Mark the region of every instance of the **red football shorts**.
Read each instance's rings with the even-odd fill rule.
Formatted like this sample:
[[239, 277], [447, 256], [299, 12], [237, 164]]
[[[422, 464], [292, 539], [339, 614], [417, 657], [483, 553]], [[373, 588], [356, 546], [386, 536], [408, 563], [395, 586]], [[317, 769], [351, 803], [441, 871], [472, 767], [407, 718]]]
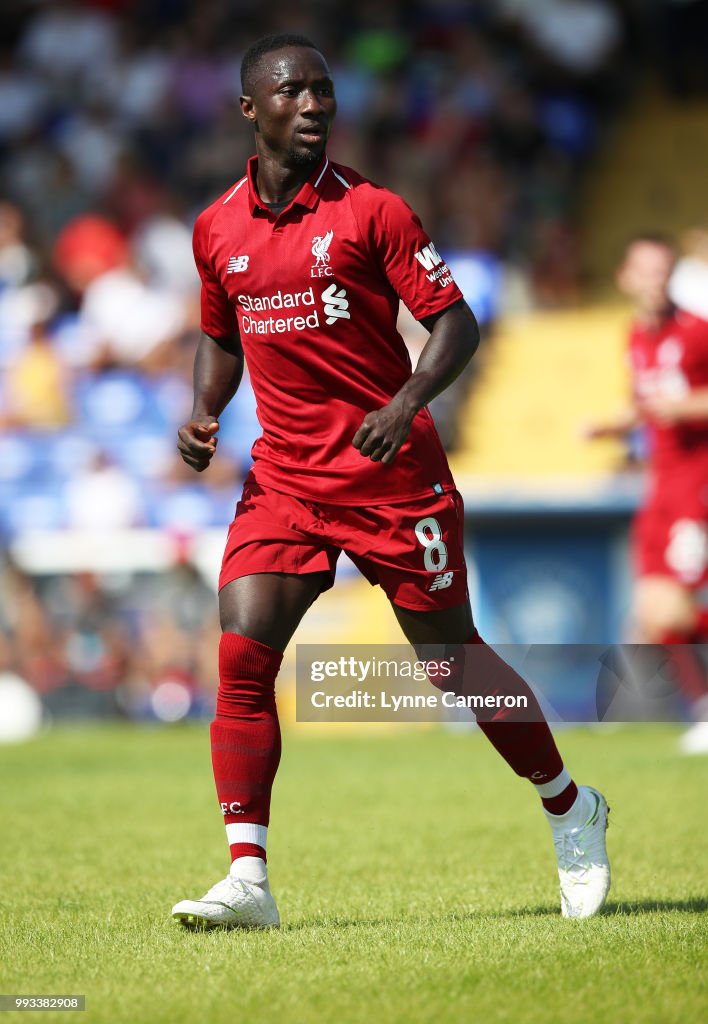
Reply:
[[219, 581], [220, 589], [235, 579], [252, 574], [274, 572], [299, 574], [325, 572], [329, 577], [322, 590], [333, 586], [338, 556], [343, 550], [372, 585], [380, 585], [392, 603], [408, 609], [424, 611], [445, 609], [464, 603], [468, 596], [463, 537], [463, 503], [458, 491], [435, 494], [399, 505], [354, 508], [311, 501], [262, 487], [249, 473], [229, 531]]
[[672, 474], [654, 478], [651, 482], [648, 500], [634, 520], [632, 539], [635, 567], [638, 576], [653, 575], [671, 576], [684, 586], [699, 587], [708, 581], [708, 473]]

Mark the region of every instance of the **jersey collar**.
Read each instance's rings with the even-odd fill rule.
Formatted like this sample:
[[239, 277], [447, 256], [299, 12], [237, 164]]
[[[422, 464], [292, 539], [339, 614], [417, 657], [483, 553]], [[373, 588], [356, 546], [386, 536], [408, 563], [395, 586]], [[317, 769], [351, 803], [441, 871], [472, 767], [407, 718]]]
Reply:
[[[296, 204], [313, 210], [316, 206], [320, 196], [325, 175], [329, 167], [328, 157], [324, 154], [321, 160], [312, 174], [281, 214]], [[256, 185], [258, 161], [257, 155], [248, 159], [247, 168], [248, 192], [251, 214], [255, 215], [258, 210], [268, 213], [273, 213], [261, 200]]]

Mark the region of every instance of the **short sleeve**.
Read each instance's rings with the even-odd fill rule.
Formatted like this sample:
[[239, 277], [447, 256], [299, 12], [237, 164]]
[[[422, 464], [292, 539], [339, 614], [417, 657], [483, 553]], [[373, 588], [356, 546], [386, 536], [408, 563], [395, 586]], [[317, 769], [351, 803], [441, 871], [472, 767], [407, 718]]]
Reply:
[[194, 227], [193, 240], [193, 250], [195, 262], [201, 281], [201, 330], [212, 337], [223, 338], [238, 333], [238, 323], [235, 309], [217, 276], [208, 253], [209, 229], [208, 209], [198, 217]]
[[395, 291], [416, 319], [420, 320], [442, 310], [462, 298], [462, 294], [454, 280], [451, 272], [413, 210], [398, 196], [383, 188], [372, 188], [372, 203], [359, 204], [358, 219], [362, 228], [361, 219], [362, 208], [368, 222], [364, 228], [384, 274]]

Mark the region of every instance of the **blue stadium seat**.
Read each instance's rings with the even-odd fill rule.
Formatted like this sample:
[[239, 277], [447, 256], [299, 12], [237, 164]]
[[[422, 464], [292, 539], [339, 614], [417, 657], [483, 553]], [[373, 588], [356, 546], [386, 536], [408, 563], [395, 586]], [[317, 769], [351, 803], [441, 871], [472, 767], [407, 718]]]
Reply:
[[76, 380], [74, 392], [74, 401], [80, 423], [86, 428], [94, 431], [100, 436], [118, 429], [137, 426], [158, 431], [167, 426], [154, 400], [149, 384], [136, 373], [124, 371], [110, 371], [105, 373], [83, 375]]
[[171, 489], [157, 488], [150, 493], [149, 510], [149, 520], [151, 525], [180, 531], [191, 532], [213, 525], [215, 520], [215, 503], [205, 487], [189, 486]]
[[165, 374], [149, 382], [148, 386], [155, 411], [164, 423], [167, 430], [174, 433], [179, 425], [186, 421], [190, 413], [192, 404], [192, 391], [191, 382], [177, 374]]
[[233, 518], [241, 484], [227, 488], [213, 489], [197, 485], [189, 485], [170, 488], [166, 486], [148, 484], [144, 492], [146, 500], [148, 526], [190, 532], [209, 527], [226, 528]]
[[42, 465], [46, 479], [60, 484], [77, 472], [85, 470], [95, 457], [97, 450], [97, 446], [88, 435], [75, 430], [69, 430], [41, 436], [38, 440], [41, 450]]
[[17, 490], [5, 510], [5, 522], [8, 530], [12, 533], [35, 529], [58, 529], [65, 526], [66, 518], [62, 495], [59, 489], [51, 487], [42, 488], [32, 487]]
[[40, 460], [40, 449], [32, 434], [23, 432], [12, 432], [0, 436], [0, 482], [16, 483], [22, 481], [29, 481], [36, 476]]
[[176, 447], [172, 433], [165, 430], [158, 432], [148, 432], [122, 429], [104, 435], [102, 448], [111, 459], [133, 476], [142, 479], [159, 479], [169, 467], [175, 457]]

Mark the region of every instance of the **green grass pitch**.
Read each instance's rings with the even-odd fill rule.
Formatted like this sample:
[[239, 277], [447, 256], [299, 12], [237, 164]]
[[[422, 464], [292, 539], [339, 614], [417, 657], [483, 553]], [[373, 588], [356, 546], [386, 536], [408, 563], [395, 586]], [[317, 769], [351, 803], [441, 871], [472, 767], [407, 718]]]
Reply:
[[[257, 1021], [261, 1024], [509, 1022], [536, 1024], [679, 1022], [706, 1020], [708, 761], [679, 757], [674, 727], [640, 726], [607, 731], [569, 730], [560, 734], [560, 745], [573, 775], [604, 790], [611, 805], [609, 840], [615, 881], [606, 915], [587, 922], [564, 921], [558, 911], [556, 874], [550, 835], [530, 786], [512, 774], [479, 734], [421, 731], [286, 737], [271, 821], [270, 877], [284, 922], [280, 933], [188, 932], [171, 923], [170, 906], [183, 896], [199, 896], [227, 870], [227, 851], [211, 781], [206, 726], [157, 729], [123, 727], [59, 730], [24, 746], [0, 748], [0, 993], [87, 995], [83, 1024]], [[33, 1018], [67, 1020], [68, 1014], [38, 1013]]]

